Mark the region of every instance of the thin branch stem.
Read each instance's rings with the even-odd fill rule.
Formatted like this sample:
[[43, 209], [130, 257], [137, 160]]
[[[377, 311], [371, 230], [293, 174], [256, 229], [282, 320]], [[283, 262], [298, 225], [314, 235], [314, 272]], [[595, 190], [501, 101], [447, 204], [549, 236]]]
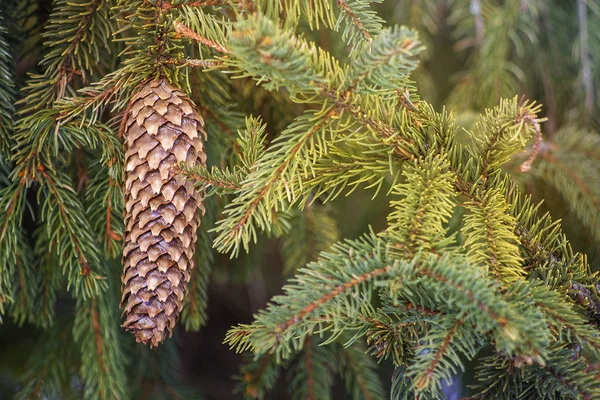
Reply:
[[475, 33], [475, 38], [477, 46], [479, 47], [482, 45], [484, 36], [484, 22], [482, 13], [481, 4], [480, 0], [471, 0], [469, 9], [471, 13], [474, 17]]
[[202, 44], [212, 48], [223, 54], [228, 54], [230, 51], [220, 44], [206, 38], [205, 38], [194, 31], [182, 22], [175, 22], [175, 28], [178, 33], [184, 37], [194, 40]]
[[206, 68], [219, 68], [223, 66], [222, 62], [218, 60], [205, 60], [185, 58], [176, 59], [174, 58], [170, 58], [164, 61], [167, 62], [165, 63], [181, 66], [197, 67]]
[[364, 25], [360, 19], [352, 10], [345, 0], [337, 0], [337, 6], [341, 9], [357, 28], [365, 39], [372, 42], [372, 37], [366, 29]]
[[585, 91], [585, 96], [586, 118], [590, 115], [593, 110], [594, 102], [593, 85], [589, 52], [588, 33], [588, 20], [586, 0], [577, 0], [577, 4], [579, 25], [580, 51], [582, 76], [582, 78]]
[[534, 128], [535, 134], [535, 144], [533, 145], [531, 153], [529, 157], [520, 167], [521, 172], [526, 172], [530, 170], [531, 166], [537, 155], [541, 147], [542, 143], [542, 139], [541, 130], [539, 124], [536, 119], [529, 115], [523, 117], [524, 121], [528, 123]]

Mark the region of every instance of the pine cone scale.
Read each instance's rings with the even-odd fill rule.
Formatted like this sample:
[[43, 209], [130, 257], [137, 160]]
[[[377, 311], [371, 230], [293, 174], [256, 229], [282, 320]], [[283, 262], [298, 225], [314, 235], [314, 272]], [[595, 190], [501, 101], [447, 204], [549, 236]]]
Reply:
[[125, 142], [127, 146], [125, 168], [125, 226], [123, 256], [123, 293], [121, 305], [126, 315], [124, 326], [135, 335], [138, 341], [156, 346], [172, 331], [179, 317], [192, 268], [197, 228], [200, 222], [198, 211], [204, 212], [202, 195], [194, 190], [191, 183], [176, 175], [175, 168], [180, 161], [192, 165], [206, 164], [201, 132], [204, 136], [203, 121], [194, 105], [184, 93], [162, 79], [148, 83], [134, 95], [129, 106], [125, 124]]

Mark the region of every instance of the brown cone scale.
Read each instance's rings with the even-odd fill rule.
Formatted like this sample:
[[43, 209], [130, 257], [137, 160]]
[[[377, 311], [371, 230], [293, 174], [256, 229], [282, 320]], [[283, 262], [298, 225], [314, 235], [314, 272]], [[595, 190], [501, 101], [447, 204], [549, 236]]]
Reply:
[[159, 79], [146, 84], [132, 98], [124, 118], [124, 136], [126, 148], [124, 173], [125, 219], [121, 308], [126, 318], [122, 326], [135, 335], [138, 342], [157, 347], [172, 332], [178, 320], [192, 269], [197, 229], [200, 222], [198, 208], [204, 214], [202, 194], [195, 191], [191, 183], [176, 172], [176, 166], [182, 162], [188, 165], [205, 165], [206, 157], [203, 146], [202, 135], [206, 137], [203, 120], [193, 103], [186, 94], [163, 79]]

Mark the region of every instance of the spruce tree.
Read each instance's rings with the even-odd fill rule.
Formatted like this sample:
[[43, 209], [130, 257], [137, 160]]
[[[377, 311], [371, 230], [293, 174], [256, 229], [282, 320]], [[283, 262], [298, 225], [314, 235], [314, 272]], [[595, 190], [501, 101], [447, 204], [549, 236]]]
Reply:
[[[244, 359], [230, 386], [243, 398], [265, 398], [282, 383], [292, 399], [443, 399], [457, 393], [472, 399], [600, 399], [600, 287], [597, 269], [600, 234], [600, 144], [598, 110], [600, 58], [600, 7], [594, 2], [456, 0], [380, 2], [365, 0], [90, 0], [0, 1], [0, 316], [8, 342], [22, 332], [36, 331], [32, 352], [19, 351], [19, 365], [12, 376], [16, 399], [45, 398], [69, 399], [202, 398], [202, 387], [185, 380], [178, 366], [177, 330], [200, 331], [207, 324], [211, 285], [219, 280], [254, 279], [265, 268], [251, 255], [268, 253], [270, 244], [278, 243], [287, 284], [248, 321], [240, 321], [219, 340]], [[343, 381], [345, 395], [335, 389], [337, 380]], [[335, 218], [344, 206], [348, 214]]]

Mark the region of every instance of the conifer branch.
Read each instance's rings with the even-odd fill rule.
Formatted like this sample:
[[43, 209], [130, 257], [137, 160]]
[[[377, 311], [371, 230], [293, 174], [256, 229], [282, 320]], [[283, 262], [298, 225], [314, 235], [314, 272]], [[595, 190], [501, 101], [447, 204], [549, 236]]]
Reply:
[[14, 121], [13, 122], [15, 112], [14, 101], [16, 96], [14, 84], [14, 70], [12, 57], [12, 53], [9, 47], [8, 40], [9, 37], [4, 19], [0, 14], [0, 74], [3, 78], [0, 82], [0, 153], [2, 158], [6, 160], [10, 155], [9, 151], [11, 146], [10, 145], [13, 141], [11, 137]]
[[413, 71], [418, 66], [415, 59], [424, 48], [421, 44], [415, 31], [410, 30], [405, 27], [395, 27], [384, 30], [369, 44], [368, 48], [361, 52], [347, 74], [347, 88], [349, 92], [356, 91], [369, 93], [378, 92], [384, 92], [403, 84], [408, 71]]
[[536, 366], [534, 370], [542, 372], [541, 378], [530, 370], [528, 383], [535, 386], [539, 395], [544, 397], [561, 395], [564, 396], [570, 396], [587, 400], [592, 400], [600, 395], [600, 386], [592, 374], [586, 373], [585, 368], [585, 364], [581, 359], [573, 358], [571, 350], [564, 347], [556, 347], [552, 353], [552, 359], [547, 366]]
[[306, 336], [302, 349], [291, 363], [288, 371], [288, 375], [290, 383], [288, 390], [291, 398], [295, 400], [314, 399], [321, 399], [328, 400], [332, 398], [331, 395], [332, 378], [330, 369], [330, 365], [333, 354], [330, 346], [320, 346], [320, 340], [316, 337]]
[[126, 395], [126, 387], [124, 371], [125, 365], [122, 358], [122, 353], [120, 348], [114, 310], [108, 303], [108, 295], [106, 291], [102, 297], [93, 297], [88, 300], [78, 300], [73, 333], [74, 339], [81, 347], [81, 351], [83, 355], [80, 373], [85, 384], [83, 395], [84, 399], [124, 399]]
[[281, 367], [275, 361], [275, 357], [271, 354], [265, 354], [258, 358], [254, 359], [250, 359], [250, 355], [246, 354], [246, 361], [242, 365], [240, 373], [236, 378], [239, 382], [237, 390], [241, 392], [246, 399], [262, 399], [267, 391], [275, 385], [276, 381], [280, 374]]
[[26, 373], [23, 380], [26, 384], [15, 395], [15, 399], [20, 400], [38, 399], [43, 396], [54, 396], [61, 393], [61, 387], [70, 387], [70, 376], [65, 372], [64, 363], [69, 362], [74, 356], [75, 346], [61, 346], [60, 343], [65, 340], [73, 340], [70, 336], [70, 329], [73, 324], [62, 320], [58, 323], [44, 331], [38, 341], [38, 351], [32, 353], [26, 364], [27, 368]]
[[350, 6], [347, 1], [343, 0], [337, 0], [337, 5], [342, 11], [345, 15], [343, 18], [349, 19], [366, 41], [372, 41], [372, 38], [370, 34], [366, 29], [364, 25], [361, 21], [357, 15]]
[[379, 33], [383, 24], [383, 20], [373, 11], [369, 9], [370, 3], [374, 2], [378, 2], [378, 0], [371, 1], [367, 0], [335, 0], [340, 11], [334, 29], [339, 30], [343, 23], [346, 25], [342, 35], [343, 39], [351, 46], [351, 50], [355, 50], [362, 40], [368, 44], [373, 41], [373, 37]]
[[47, 229], [46, 234], [54, 239], [50, 244], [50, 250], [56, 252], [63, 260], [63, 273], [66, 273], [69, 279], [69, 287], [74, 286], [75, 293], [82, 292], [83, 299], [95, 295], [105, 286], [104, 279], [98, 272], [100, 266], [95, 241], [91, 238], [92, 231], [85, 216], [82, 205], [69, 184], [63, 181], [64, 177], [53, 174], [47, 170], [41, 169], [40, 174], [43, 178], [43, 187], [47, 193], [42, 209], [42, 220], [46, 223]]
[[600, 214], [600, 191], [595, 188], [596, 176], [597, 168], [589, 163], [564, 157], [561, 152], [543, 151], [541, 155], [541, 161], [536, 167], [533, 173], [553, 185], [562, 195], [580, 219], [592, 232], [596, 238], [600, 238], [600, 231], [598, 228], [598, 217]]
[[579, 42], [582, 80], [585, 91], [585, 101], [586, 115], [588, 115], [592, 112], [594, 105], [594, 96], [591, 66], [589, 51], [588, 30], [588, 24], [587, 5], [585, 0], [577, 0], [577, 9], [579, 25]]
[[[445, 288], [449, 294], [442, 301], [460, 309], [465, 322], [476, 326], [477, 331], [484, 335], [493, 332], [497, 346], [510, 354], [523, 355], [533, 362], [544, 363], [544, 344], [548, 337], [539, 333], [546, 330], [540, 325], [530, 330], [517, 332], [525, 328], [519, 321], [526, 314], [538, 311], [521, 309], [517, 311], [497, 295], [492, 284], [473, 269], [466, 279], [456, 277], [457, 271], [451, 266], [459, 260], [448, 256], [440, 258], [434, 257], [416, 258], [410, 261], [397, 260], [391, 264], [385, 263], [385, 245], [373, 237], [368, 237], [360, 241], [335, 246], [337, 253], [323, 253], [318, 263], [312, 263], [295, 278], [296, 285], [284, 287], [285, 296], [274, 297], [275, 304], [271, 304], [257, 315], [254, 324], [240, 326], [227, 333], [226, 342], [239, 351], [249, 349], [259, 355], [272, 350], [279, 357], [288, 358], [290, 350], [298, 346], [296, 339], [315, 332], [331, 331], [329, 342], [338, 336], [343, 325], [345, 330], [354, 329], [362, 323], [357, 314], [370, 297], [370, 290], [364, 290], [372, 286], [375, 281], [390, 279], [390, 295], [395, 299], [401, 295], [410, 297], [410, 291], [404, 291], [404, 287], [410, 287], [413, 278], [423, 285], [432, 285], [429, 290]], [[349, 254], [352, 265], [344, 260]], [[361, 297], [357, 294], [352, 296], [358, 289]], [[378, 249], [378, 253], [372, 253], [373, 249]], [[443, 310], [446, 306], [437, 304]], [[416, 297], [413, 302], [420, 304]], [[314, 319], [314, 315], [322, 317]], [[364, 300], [358, 301], [364, 295]]]
[[543, 312], [549, 323], [553, 324], [556, 330], [557, 340], [561, 343], [564, 339], [562, 330], [567, 329], [569, 335], [576, 339], [579, 344], [582, 348], [591, 347], [596, 351], [600, 351], [600, 339], [594, 330], [587, 323], [588, 321], [571, 308], [569, 304], [564, 300], [555, 292], [549, 291], [538, 284], [532, 291], [532, 297], [536, 305]]
[[[80, 75], [85, 82], [88, 73], [94, 74], [95, 65], [100, 60], [101, 50], [94, 38], [103, 41], [104, 51], [108, 51], [106, 40], [109, 37], [112, 25], [109, 18], [109, 12], [110, 4], [105, 0], [95, 0], [82, 4], [72, 3], [65, 0], [60, 0], [55, 6], [56, 13], [50, 16], [50, 21], [46, 29], [48, 41], [46, 45], [52, 49], [46, 56], [40, 65], [48, 66], [43, 75], [34, 75], [24, 90], [28, 95], [17, 103], [25, 106], [19, 111], [20, 115], [25, 115], [53, 104], [55, 100], [62, 98], [68, 93], [68, 88], [75, 75]], [[92, 29], [102, 29], [100, 34], [95, 33]]]
[[208, 39], [203, 37], [195, 32], [183, 23], [177, 21], [174, 25], [176, 31], [184, 37], [194, 40], [202, 44], [214, 49], [223, 54], [228, 54], [229, 50], [220, 44]]
[[535, 131], [535, 142], [532, 148], [531, 153], [529, 157], [520, 167], [521, 172], [525, 172], [531, 170], [531, 165], [535, 159], [542, 146], [542, 142], [541, 129], [538, 122], [534, 118], [529, 121], [533, 127]]
[[207, 310], [208, 305], [209, 285], [214, 260], [214, 251], [211, 245], [214, 235], [212, 231], [219, 209], [214, 198], [211, 198], [204, 201], [206, 211], [202, 219], [198, 232], [197, 248], [195, 254], [195, 266], [191, 273], [190, 282], [188, 288], [189, 292], [184, 301], [181, 319], [187, 331], [198, 331], [201, 327], [205, 325], [208, 319]]
[[344, 346], [338, 351], [341, 352], [339, 372], [346, 383], [346, 388], [352, 400], [374, 400], [385, 397], [383, 386], [376, 372], [377, 365], [372, 358], [367, 355], [363, 346], [358, 343], [348, 347]]
[[452, 212], [454, 192], [452, 182], [452, 175], [449, 171], [451, 164], [444, 158], [430, 157], [408, 166], [403, 173], [406, 179], [405, 183], [399, 184], [391, 192], [402, 199], [389, 203], [396, 209], [388, 215], [389, 231], [388, 235], [397, 243], [406, 258], [411, 258], [418, 249], [429, 250], [446, 236], [443, 225], [450, 217]]
[[[0, 265], [3, 265], [0, 269], [0, 314], [4, 314], [4, 305], [14, 303], [15, 300], [22, 300], [21, 304], [13, 304], [12, 308], [15, 319], [22, 322], [27, 319], [35, 319], [35, 308], [33, 298], [38, 288], [38, 283], [34, 278], [33, 261], [30, 257], [31, 251], [26, 241], [26, 233], [22, 224], [22, 217], [23, 210], [26, 206], [25, 189], [22, 185], [17, 185], [13, 183], [1, 189], [0, 194], [0, 208], [3, 212], [0, 216]], [[6, 172], [0, 169], [0, 173]], [[5, 176], [0, 176], [4, 180]]]
[[515, 153], [521, 149], [527, 140], [531, 137], [532, 131], [539, 135], [539, 124], [542, 120], [536, 117], [540, 109], [539, 105], [518, 102], [514, 100], [503, 100], [499, 107], [487, 111], [477, 124], [472, 136], [473, 141], [472, 156], [482, 159], [480, 163], [483, 175], [487, 176], [494, 171], [499, 171], [499, 167], [505, 164]]
[[463, 327], [463, 321], [459, 318], [445, 316], [439, 327], [433, 323], [428, 333], [424, 337], [420, 346], [414, 353], [422, 355], [409, 368], [406, 372], [413, 385], [416, 396], [426, 394], [433, 398], [443, 396], [442, 382], [450, 382], [457, 368], [463, 368], [459, 356], [461, 355], [468, 360], [472, 359], [480, 348], [475, 335]]
[[[225, 211], [229, 218], [219, 222], [216, 230], [218, 234], [214, 243], [220, 251], [230, 252], [234, 255], [238, 253], [240, 241], [246, 250], [252, 236], [256, 241], [255, 223], [267, 230], [273, 213], [271, 207], [286, 201], [293, 202], [295, 194], [290, 186], [295, 184], [298, 165], [297, 159], [310, 151], [311, 143], [317, 140], [312, 137], [321, 134], [330, 118], [336, 116], [333, 109], [325, 112], [317, 114], [308, 113], [297, 119], [296, 124], [291, 126], [280, 138], [277, 150], [262, 158], [256, 163], [257, 171], [250, 174], [242, 183], [244, 189]], [[307, 127], [300, 137], [293, 142], [284, 143], [283, 138], [291, 136]], [[261, 169], [263, 165], [268, 166], [277, 165], [277, 169], [266, 177]], [[284, 189], [287, 196], [282, 200], [276, 200], [276, 196]], [[281, 209], [286, 205], [280, 205]]]
[[241, 182], [243, 179], [243, 175], [237, 171], [235, 172], [231, 172], [227, 169], [220, 169], [213, 167], [210, 171], [205, 167], [201, 166], [189, 167], [183, 164], [178, 167], [178, 171], [187, 178], [193, 180], [198, 191], [203, 191], [210, 188], [209, 195], [213, 193], [217, 193], [221, 195], [226, 194], [235, 193], [242, 188]]
[[[172, 370], [177, 361], [173, 340], [150, 368], [140, 357], [143, 378], [129, 383], [118, 335], [110, 279], [101, 276], [120, 248], [123, 164], [119, 141], [114, 131], [135, 90], [156, 77], [171, 81], [198, 101], [207, 119], [209, 168], [179, 166], [177, 172], [196, 183], [196, 190], [228, 197], [208, 199], [189, 293], [183, 299], [182, 323], [194, 331], [204, 324], [213, 256], [210, 244], [233, 256], [257, 239], [258, 230], [288, 235], [283, 241], [285, 268], [297, 274], [250, 324], [236, 326], [224, 341], [237, 350], [251, 350], [257, 358], [242, 369], [241, 386], [246, 398], [260, 397], [274, 385], [281, 369], [290, 366], [292, 398], [329, 398], [332, 370], [342, 375], [353, 400], [383, 397], [373, 360], [365, 355], [358, 340], [366, 335], [369, 354], [380, 360], [390, 357], [396, 366], [391, 393], [395, 399], [443, 399], [443, 385], [485, 345], [494, 351], [481, 362], [475, 394], [482, 398], [555, 397], [600, 398], [598, 375], [592, 369], [600, 350], [596, 326], [600, 315], [599, 279], [582, 255], [574, 252], [558, 224], [522, 193], [502, 168], [512, 160], [525, 160], [520, 167], [556, 187], [578, 216], [594, 230], [597, 212], [598, 141], [586, 133], [558, 134], [551, 144], [542, 143], [538, 105], [508, 99], [482, 116], [473, 130], [467, 132], [473, 143], [463, 146], [453, 114], [420, 101], [409, 77], [423, 48], [415, 32], [402, 27], [386, 28], [366, 0], [338, 0], [290, 1], [258, 0], [249, 2], [138, 0], [92, 0], [79, 3], [58, 0], [50, 16], [42, 72], [28, 81], [13, 125], [14, 86], [0, 81], [0, 135], [0, 153], [15, 148], [10, 160], [0, 156], [0, 303], [18, 323], [30, 321], [53, 332], [41, 349], [57, 359], [50, 362], [34, 354], [22, 396], [126, 399], [136, 384], [144, 385], [142, 396], [186, 397]], [[530, 61], [530, 42], [548, 39], [535, 28], [536, 8], [514, 2], [501, 5], [465, 1], [451, 5], [454, 34], [472, 41], [474, 15], [477, 46], [472, 48], [471, 68], [449, 99], [462, 107], [487, 104], [493, 96], [516, 91], [530, 73], [518, 67]], [[360, 187], [393, 195], [388, 230], [327, 248], [338, 237], [327, 202]], [[81, 354], [58, 344], [70, 340], [53, 330], [57, 299], [65, 285], [76, 302], [74, 336]], [[277, 120], [269, 134], [258, 119], [248, 119], [236, 142], [235, 130], [243, 125], [237, 99], [255, 96], [252, 80], [258, 83], [265, 118]], [[339, 31], [348, 46], [339, 60], [307, 40], [309, 31], [323, 26]], [[593, 82], [587, 84], [585, 68], [594, 56], [586, 33], [592, 20], [581, 23], [583, 0], [579, 2], [582, 69], [587, 109]], [[12, 43], [4, 19], [0, 19], [0, 76], [12, 76]], [[34, 251], [28, 250], [29, 219], [23, 217], [34, 194]], [[552, 88], [567, 100], [572, 81]], [[536, 140], [528, 155], [516, 158], [533, 136]], [[250, 78], [232, 86], [227, 77]], [[74, 372], [83, 391], [69, 382]], [[547, 81], [559, 77], [550, 65]], [[226, 205], [213, 229], [222, 201]], [[280, 126], [296, 117], [281, 133]], [[270, 100], [265, 91], [277, 91]], [[424, 26], [430, 34], [438, 27]]]
[[467, 249], [467, 254], [473, 263], [488, 267], [491, 274], [505, 284], [508, 284], [524, 277], [526, 273], [522, 267], [523, 260], [519, 253], [518, 240], [514, 233], [516, 226], [516, 219], [507, 213], [509, 206], [499, 191], [489, 191], [481, 196], [480, 201], [471, 201], [466, 203], [467, 214], [464, 219], [465, 226], [463, 231], [466, 239], [464, 245]]

